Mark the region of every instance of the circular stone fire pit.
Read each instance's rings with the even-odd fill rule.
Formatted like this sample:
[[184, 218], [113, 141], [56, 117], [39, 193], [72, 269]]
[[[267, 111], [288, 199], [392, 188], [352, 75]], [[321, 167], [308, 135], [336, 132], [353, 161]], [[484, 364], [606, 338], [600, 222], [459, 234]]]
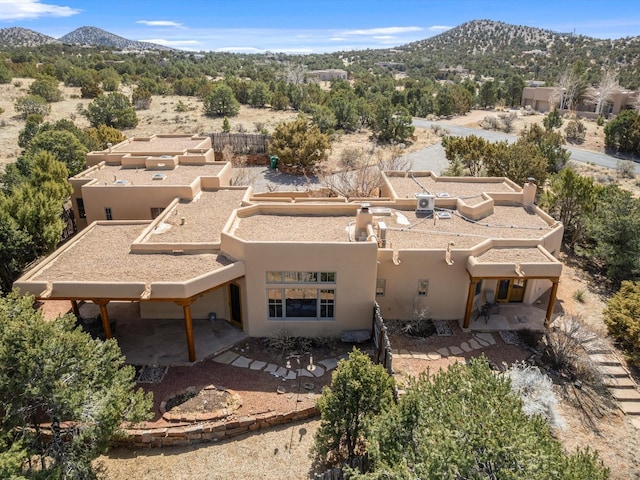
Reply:
[[200, 388], [192, 386], [180, 391], [174, 393], [160, 404], [160, 410], [164, 419], [168, 421], [207, 421], [220, 420], [233, 414], [233, 412], [242, 406], [242, 401], [240, 396], [236, 392], [219, 386], [210, 385]]

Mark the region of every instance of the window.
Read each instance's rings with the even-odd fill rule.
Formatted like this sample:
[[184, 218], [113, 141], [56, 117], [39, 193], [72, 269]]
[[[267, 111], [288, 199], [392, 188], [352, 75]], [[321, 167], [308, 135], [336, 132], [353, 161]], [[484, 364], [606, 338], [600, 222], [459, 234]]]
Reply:
[[335, 294], [335, 290], [332, 289], [328, 290], [320, 290], [320, 318], [334, 318]]
[[106, 220], [111, 220], [113, 219], [112, 212], [111, 208], [107, 207], [106, 209], [105, 207], [105, 214]]
[[[335, 319], [335, 289], [329, 288], [317, 288], [322, 284], [328, 284], [335, 283], [336, 272], [286, 272], [266, 272], [266, 280], [270, 288], [267, 289], [267, 297], [268, 317], [274, 320]], [[300, 285], [291, 285], [295, 283]]]
[[386, 280], [384, 279], [377, 279], [376, 282], [376, 295], [377, 297], [384, 296], [385, 294], [386, 284]]
[[418, 280], [418, 285], [417, 296], [427, 296], [428, 290], [428, 280]]
[[266, 274], [266, 279], [267, 283], [296, 283], [300, 284], [313, 283], [335, 283], [336, 273], [334, 272], [306, 272], [286, 271], [282, 272], [268, 271]]
[[475, 288], [474, 296], [476, 296], [480, 294], [482, 290], [482, 280], [481, 280], [477, 282]]
[[82, 198], [77, 198], [76, 200], [78, 211], [79, 218], [86, 218], [86, 214], [84, 204], [84, 202]]
[[154, 219], [156, 218], [163, 212], [164, 208], [160, 207], [151, 207], [151, 218]]
[[282, 317], [283, 311], [282, 290], [278, 289], [268, 289], [268, 302], [269, 318], [278, 318]]

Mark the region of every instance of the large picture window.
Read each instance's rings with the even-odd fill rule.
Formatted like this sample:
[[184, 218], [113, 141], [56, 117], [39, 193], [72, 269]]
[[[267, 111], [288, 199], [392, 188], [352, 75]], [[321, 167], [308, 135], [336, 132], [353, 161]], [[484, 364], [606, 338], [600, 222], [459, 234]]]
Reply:
[[331, 320], [335, 318], [335, 288], [321, 288], [312, 284], [328, 284], [335, 283], [335, 272], [267, 272], [267, 282], [269, 286], [267, 290], [268, 318], [274, 320], [297, 320], [304, 319]]

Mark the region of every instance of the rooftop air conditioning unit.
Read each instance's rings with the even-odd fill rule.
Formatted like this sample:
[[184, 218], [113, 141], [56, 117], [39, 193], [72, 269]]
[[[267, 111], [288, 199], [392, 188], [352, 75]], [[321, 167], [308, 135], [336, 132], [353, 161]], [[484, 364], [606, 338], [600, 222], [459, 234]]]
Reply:
[[435, 198], [433, 195], [424, 193], [417, 193], [416, 196], [417, 200], [416, 209], [416, 213], [433, 213], [435, 204]]

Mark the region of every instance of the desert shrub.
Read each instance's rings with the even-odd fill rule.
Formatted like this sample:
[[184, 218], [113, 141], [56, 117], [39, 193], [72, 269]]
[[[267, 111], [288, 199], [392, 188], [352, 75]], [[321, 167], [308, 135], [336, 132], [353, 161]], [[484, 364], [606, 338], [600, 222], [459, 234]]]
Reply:
[[603, 116], [601, 114], [597, 119], [596, 123], [597, 123], [598, 126], [603, 126], [605, 124], [605, 120]]
[[50, 113], [51, 107], [44, 98], [34, 95], [29, 95], [18, 98], [15, 102], [14, 105], [15, 110], [25, 119], [31, 114], [38, 114], [44, 117]]
[[563, 122], [560, 112], [556, 109], [554, 109], [546, 115], [543, 119], [543, 125], [546, 130], [552, 130], [555, 128], [559, 128], [562, 126]]
[[616, 164], [616, 170], [619, 176], [623, 178], [635, 178], [635, 163], [630, 160], [619, 160]]
[[182, 113], [189, 111], [189, 109], [188, 105], [183, 102], [181, 101], [183, 100], [179, 100], [175, 106], [174, 110], [177, 112]]
[[623, 281], [621, 285], [620, 289], [610, 298], [604, 311], [604, 321], [607, 326], [609, 334], [622, 348], [625, 354], [633, 364], [640, 365], [640, 282]]
[[558, 411], [558, 400], [553, 388], [553, 381], [537, 367], [522, 362], [511, 365], [505, 372], [505, 376], [510, 379], [512, 391], [518, 395], [523, 401], [523, 409], [524, 413], [530, 416], [535, 415], [540, 415], [544, 417], [553, 428], [565, 428], [565, 423]]
[[567, 124], [565, 128], [565, 135], [567, 140], [574, 143], [582, 143], [586, 136], [586, 128], [583, 122], [576, 119], [571, 119]]
[[495, 116], [485, 116], [484, 119], [479, 121], [478, 123], [483, 129], [488, 130], [498, 130], [500, 124], [498, 118]]
[[582, 345], [596, 337], [595, 333], [588, 328], [578, 317], [573, 316], [560, 320], [552, 329], [545, 333], [543, 344], [543, 361], [550, 364], [551, 368], [573, 380], [577, 380], [583, 383], [590, 384], [597, 388], [602, 386], [602, 376]]
[[508, 113], [499, 114], [499, 119], [501, 124], [500, 129], [506, 133], [511, 133], [514, 127], [514, 123], [517, 118], [517, 112], [512, 112]]
[[585, 303], [585, 291], [581, 289], [577, 289], [573, 294], [573, 299], [580, 303]]
[[138, 87], [133, 91], [132, 96], [132, 104], [136, 110], [144, 110], [149, 109], [152, 99], [152, 95], [150, 91], [144, 88]]
[[56, 78], [47, 76], [41, 76], [32, 83], [28, 90], [29, 94], [38, 96], [43, 98], [48, 102], [56, 102], [62, 100], [62, 93], [58, 87], [59, 82]]

